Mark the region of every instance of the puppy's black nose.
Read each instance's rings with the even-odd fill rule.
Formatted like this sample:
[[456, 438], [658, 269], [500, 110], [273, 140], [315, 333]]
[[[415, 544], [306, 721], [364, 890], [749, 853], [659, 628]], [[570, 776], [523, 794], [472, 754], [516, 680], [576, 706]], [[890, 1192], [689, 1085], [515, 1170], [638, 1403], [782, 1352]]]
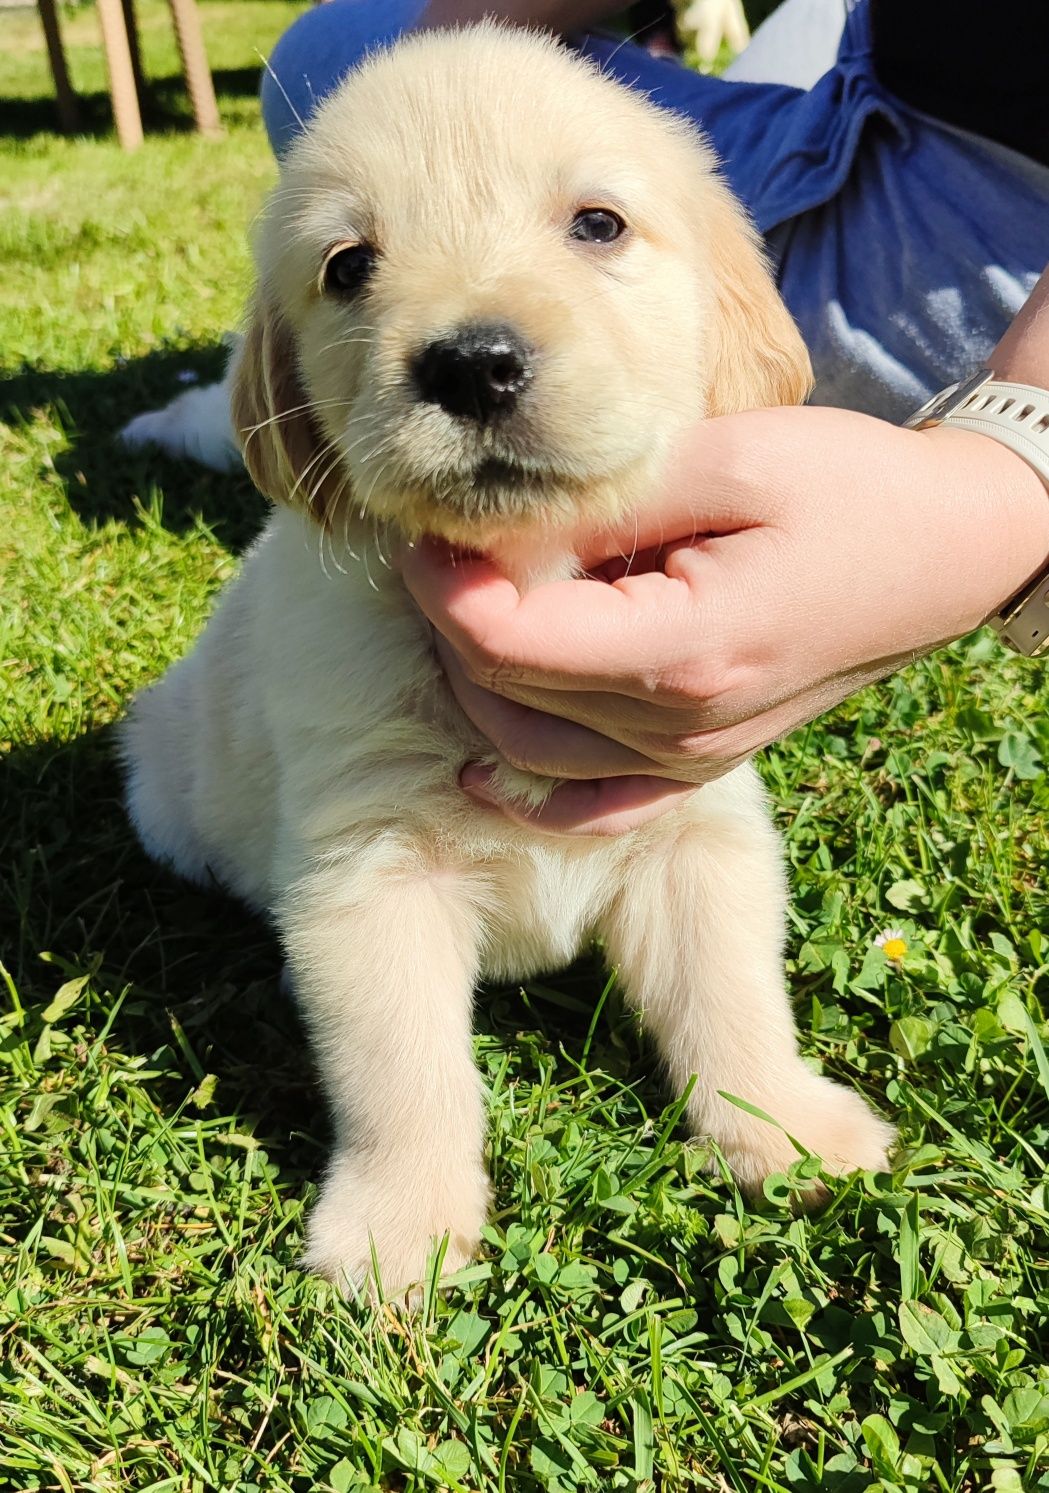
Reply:
[[510, 413], [533, 374], [531, 352], [518, 333], [508, 325], [472, 324], [460, 328], [453, 333], [430, 343], [415, 358], [412, 370], [420, 396], [426, 402], [436, 404], [452, 415], [486, 423], [498, 415]]

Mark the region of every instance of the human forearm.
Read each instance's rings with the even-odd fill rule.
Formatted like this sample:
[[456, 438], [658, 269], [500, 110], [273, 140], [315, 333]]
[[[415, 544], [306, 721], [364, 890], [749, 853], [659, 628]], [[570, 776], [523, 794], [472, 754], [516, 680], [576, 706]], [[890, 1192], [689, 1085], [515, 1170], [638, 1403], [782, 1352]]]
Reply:
[[[993, 611], [1044, 568], [1049, 551], [1046, 529], [1049, 502], [1044, 477], [1008, 447], [984, 435], [975, 436], [946, 426], [923, 433], [926, 440], [937, 441], [948, 460], [957, 453], [959, 440], [964, 438], [963, 460], [956, 477], [964, 506], [970, 504], [974, 496], [992, 494], [993, 510], [988, 514], [987, 531], [994, 534], [994, 543], [978, 549], [981, 536], [978, 526], [970, 527], [974, 556]], [[987, 361], [998, 380], [1028, 384], [1049, 390], [1049, 271], [1048, 267]], [[959, 525], [964, 534], [966, 516], [959, 513]], [[1006, 594], [996, 594], [1008, 578]], [[981, 471], [988, 473], [984, 481], [977, 479]]]
[[1029, 383], [1041, 388], [1049, 388], [1049, 268], [1047, 268], [1025, 304], [999, 343], [988, 363], [1000, 378]]

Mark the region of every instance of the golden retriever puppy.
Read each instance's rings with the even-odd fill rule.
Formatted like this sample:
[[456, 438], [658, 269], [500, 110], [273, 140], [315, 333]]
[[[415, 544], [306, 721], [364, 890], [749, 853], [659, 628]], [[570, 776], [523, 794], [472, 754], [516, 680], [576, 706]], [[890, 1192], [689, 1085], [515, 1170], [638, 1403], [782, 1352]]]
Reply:
[[[890, 1131], [855, 1093], [817, 1074], [799, 1055], [781, 965], [785, 892], [779, 847], [754, 769], [742, 766], [651, 825], [619, 839], [559, 839], [513, 825], [469, 800], [456, 783], [463, 763], [492, 753], [453, 701], [423, 622], [382, 550], [426, 533], [490, 551], [520, 584], [574, 573], [580, 537], [653, 500], [662, 463], [676, 436], [699, 416], [804, 398], [809, 364], [754, 239], [696, 134], [545, 37], [488, 26], [412, 37], [364, 64], [324, 106], [286, 159], [263, 226], [255, 307], [231, 378], [233, 415], [250, 471], [276, 509], [191, 655], [134, 703], [124, 734], [130, 812], [146, 849], [191, 879], [215, 877], [276, 920], [332, 1109], [337, 1142], [308, 1231], [308, 1265], [354, 1287], [369, 1277], [373, 1244], [386, 1289], [418, 1281], [433, 1243], [448, 1235], [445, 1269], [453, 1272], [475, 1251], [487, 1209], [484, 1096], [471, 1056], [471, 1007], [478, 978], [517, 979], [567, 963], [596, 935], [661, 1054], [675, 1092], [696, 1075], [687, 1113], [692, 1132], [715, 1140], [742, 1184], [752, 1188], [797, 1157], [793, 1136], [835, 1171], [884, 1166]], [[503, 763], [505, 783], [540, 801], [550, 787]], [[774, 1126], [721, 1097], [727, 1091], [774, 1117]]]

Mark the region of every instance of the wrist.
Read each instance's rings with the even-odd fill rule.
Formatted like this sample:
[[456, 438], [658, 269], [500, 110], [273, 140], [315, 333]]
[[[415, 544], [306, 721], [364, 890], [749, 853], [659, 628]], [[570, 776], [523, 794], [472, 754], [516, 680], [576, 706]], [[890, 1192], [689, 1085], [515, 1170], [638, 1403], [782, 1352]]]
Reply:
[[962, 542], [956, 553], [949, 555], [963, 606], [963, 631], [981, 625], [1045, 568], [1049, 559], [1049, 490], [1038, 472], [1022, 457], [994, 437], [945, 425], [919, 432], [917, 436], [933, 454], [944, 508], [942, 521], [950, 525], [953, 513], [956, 533]]

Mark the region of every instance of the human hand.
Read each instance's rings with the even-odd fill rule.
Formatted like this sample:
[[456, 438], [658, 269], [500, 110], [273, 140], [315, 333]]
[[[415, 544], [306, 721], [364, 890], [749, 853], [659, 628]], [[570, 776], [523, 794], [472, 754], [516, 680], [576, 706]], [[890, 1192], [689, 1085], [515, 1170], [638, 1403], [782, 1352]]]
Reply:
[[635, 547], [646, 568], [609, 567], [604, 578], [553, 583], [522, 594], [487, 560], [424, 543], [404, 556], [405, 582], [433, 626], [450, 684], [467, 715], [512, 765], [567, 780], [534, 812], [494, 800], [489, 769], [471, 763], [460, 778], [466, 792], [550, 833], [620, 834], [663, 812], [682, 796], [901, 664], [978, 626], [1043, 565], [1049, 549], [1049, 503], [1043, 483], [1024, 461], [994, 439], [948, 427], [915, 433], [851, 411], [812, 407], [749, 412], [703, 422], [689, 432], [666, 478], [666, 497], [636, 530], [604, 535], [581, 559], [592, 571]]

